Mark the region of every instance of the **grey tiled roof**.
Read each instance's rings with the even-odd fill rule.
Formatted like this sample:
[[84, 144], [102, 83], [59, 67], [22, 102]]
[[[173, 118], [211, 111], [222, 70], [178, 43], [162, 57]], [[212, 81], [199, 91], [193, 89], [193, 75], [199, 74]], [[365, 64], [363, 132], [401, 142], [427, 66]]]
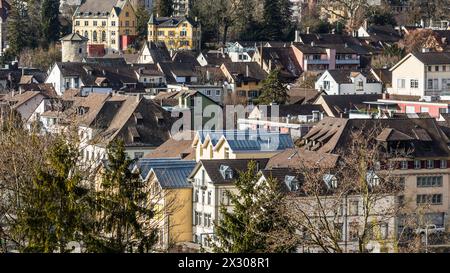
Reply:
[[222, 136], [224, 136], [229, 144], [231, 149], [234, 151], [276, 151], [283, 150], [287, 148], [292, 148], [294, 145], [291, 137], [289, 134], [285, 134], [270, 132], [246, 131], [233, 130], [231, 131], [199, 131], [198, 134], [202, 142], [204, 141], [207, 135], [209, 135], [211, 139], [212, 144], [216, 145]]
[[138, 161], [137, 165], [140, 171], [140, 174], [143, 179], [146, 179], [149, 173], [152, 171], [154, 172], [159, 183], [162, 188], [190, 188], [191, 184], [187, 180], [189, 175], [195, 167], [196, 163], [195, 161], [189, 161], [177, 159], [166, 159], [142, 159]]
[[[264, 169], [269, 159], [221, 159], [219, 160], [203, 160], [199, 162], [195, 169], [196, 170], [201, 166], [203, 166], [207, 174], [213, 184], [228, 184], [233, 183], [239, 176], [239, 172], [247, 171], [248, 163], [251, 161], [255, 161], [259, 165], [259, 169]], [[233, 172], [233, 176], [230, 178], [226, 178], [221, 174], [220, 169], [221, 166], [226, 166], [230, 168]], [[191, 176], [195, 174], [191, 173]]]
[[426, 65], [427, 65], [450, 64], [450, 52], [428, 52], [424, 53], [420, 52], [415, 52], [417, 53], [413, 53], [414, 56]]

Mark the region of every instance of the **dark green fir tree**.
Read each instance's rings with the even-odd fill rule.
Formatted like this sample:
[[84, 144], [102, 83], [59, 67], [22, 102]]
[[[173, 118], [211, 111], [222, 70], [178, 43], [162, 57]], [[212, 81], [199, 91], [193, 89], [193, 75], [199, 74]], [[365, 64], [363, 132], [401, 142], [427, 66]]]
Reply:
[[113, 253], [150, 252], [157, 239], [157, 233], [156, 229], [150, 228], [145, 228], [144, 223], [149, 223], [154, 216], [154, 209], [148, 205], [149, 201], [144, 189], [144, 184], [140, 179], [138, 173], [133, 173], [131, 168], [135, 160], [129, 159], [126, 154], [123, 141], [119, 140], [107, 146], [107, 160], [104, 165], [103, 174], [97, 191], [93, 194], [92, 205], [93, 209], [92, 214], [93, 221], [87, 229], [91, 232], [86, 232], [85, 241], [88, 252], [99, 253]]
[[41, 23], [42, 41], [42, 45], [45, 49], [51, 44], [59, 40], [60, 36], [60, 30], [61, 28], [59, 20], [59, 12], [60, 0], [42, 0], [41, 5]]
[[27, 13], [25, 1], [19, 0], [14, 0], [10, 2], [11, 8], [8, 18], [7, 22], [9, 50], [14, 56], [18, 56], [23, 49], [28, 46], [27, 33], [28, 25], [29, 21], [29, 17]]
[[[291, 251], [295, 248], [293, 228], [289, 228], [288, 219], [285, 218], [282, 213], [284, 194], [279, 186], [280, 185], [276, 180], [270, 179], [266, 183], [258, 184], [261, 175], [257, 172], [257, 167], [256, 162], [250, 161], [245, 172], [239, 172], [238, 177], [235, 181], [236, 191], [226, 193], [234, 210], [229, 211], [227, 206], [222, 205], [220, 209], [221, 216], [219, 221], [215, 223], [216, 232], [214, 240], [211, 240], [214, 252], [223, 253], [256, 253], [279, 252], [287, 252]], [[275, 238], [282, 235], [283, 238], [289, 238], [291, 239], [278, 242]]]
[[79, 156], [78, 148], [73, 145], [67, 143], [66, 139], [60, 138], [53, 144], [45, 157], [47, 162], [35, 167], [35, 177], [32, 178], [33, 183], [22, 188], [20, 192], [20, 199], [23, 206], [19, 211], [13, 227], [14, 232], [19, 236], [15, 237], [23, 237], [24, 244], [20, 247], [20, 251], [25, 252], [44, 252], [48, 253], [59, 252], [61, 253], [73, 251], [67, 245], [72, 241], [78, 241], [82, 225], [84, 209], [81, 201], [88, 191], [82, 187], [82, 177], [77, 164]]
[[289, 97], [288, 93], [288, 89], [284, 83], [280, 79], [280, 70], [276, 69], [271, 71], [267, 78], [263, 81], [263, 85], [261, 89], [261, 94], [257, 100], [258, 104], [268, 105], [272, 103], [280, 104], [284, 104], [288, 101]]
[[157, 0], [156, 6], [156, 10], [159, 17], [171, 17], [173, 14], [174, 12], [173, 3], [174, 5], [173, 0]]

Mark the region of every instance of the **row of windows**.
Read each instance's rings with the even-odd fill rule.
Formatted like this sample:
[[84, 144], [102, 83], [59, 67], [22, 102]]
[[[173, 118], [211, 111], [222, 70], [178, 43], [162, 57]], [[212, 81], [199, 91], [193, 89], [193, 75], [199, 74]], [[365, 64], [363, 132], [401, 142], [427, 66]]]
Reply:
[[[350, 216], [355, 216], [359, 215], [359, 210], [360, 202], [357, 200], [353, 200], [348, 202], [348, 211], [347, 215]], [[340, 203], [338, 214], [342, 216], [343, 216], [345, 211], [343, 202], [341, 205]]]
[[428, 72], [433, 72], [431, 71], [437, 72], [442, 71], [440, 72], [444, 72], [448, 70], [446, 65], [440, 66], [436, 65], [434, 66], [428, 66], [427, 68]]
[[[179, 36], [182, 37], [186, 37], [187, 35], [187, 31], [183, 30], [179, 32]], [[158, 31], [156, 32], [157, 36], [165, 36], [166, 34], [166, 32], [164, 31]], [[175, 37], [176, 33], [175, 31], [168, 31], [167, 34], [170, 37]], [[152, 36], [153, 36], [153, 31], [149, 31], [149, 35]]]
[[[416, 89], [419, 88], [419, 80], [417, 79], [411, 79], [409, 83], [409, 87], [412, 89]], [[397, 86], [402, 89], [406, 88], [406, 80], [404, 79], [397, 79]]]
[[[427, 79], [427, 89], [439, 89], [439, 79]], [[441, 86], [442, 89], [450, 89], [450, 79], [442, 79], [441, 82], [442, 83]]]
[[441, 205], [442, 203], [442, 194], [421, 194], [416, 196], [416, 202], [418, 205], [422, 204]]
[[195, 211], [194, 214], [194, 226], [201, 226], [208, 227], [212, 227], [212, 219], [211, 214], [207, 213], [203, 213]]
[[[426, 160], [425, 163], [427, 169], [432, 169], [437, 167], [435, 163], [435, 160]], [[418, 160], [414, 160], [414, 169], [421, 169], [423, 164], [421, 163], [424, 161]], [[439, 163], [439, 168], [444, 169], [448, 168], [447, 167], [447, 160], [440, 160]], [[408, 169], [410, 161], [402, 161], [401, 164], [401, 169]]]
[[194, 234], [193, 239], [194, 242], [202, 245], [208, 247], [210, 246], [210, 241], [212, 240], [212, 236], [209, 235], [199, 236], [196, 234]]
[[[206, 90], [206, 94], [207, 96], [211, 96], [212, 94], [212, 90]], [[220, 90], [216, 90], [215, 92], [215, 96], [220, 96], [221, 92]]]
[[[101, 21], [101, 26], [106, 27], [107, 23], [106, 21]], [[111, 21], [111, 26], [114, 27], [116, 26], [116, 21]], [[125, 21], [125, 26], [128, 27], [130, 26], [130, 21]], [[92, 25], [94, 26], [98, 26], [98, 21], [93, 21]], [[78, 21], [75, 21], [75, 26], [80, 26], [80, 21], [76, 20]], [[89, 21], [84, 21], [84, 26], [89, 26]], [[131, 21], [131, 26], [135, 27], [135, 21]], [[122, 24], [122, 21], [120, 21], [120, 26], [124, 26]]]
[[[197, 188], [194, 193], [194, 203], [200, 202], [199, 196], [200, 192]], [[212, 195], [212, 191], [208, 191], [207, 194], [207, 205], [211, 205]], [[201, 204], [205, 204], [205, 201], [206, 191], [202, 190], [204, 191], [201, 191]]]
[[[98, 42], [99, 40], [97, 31], [93, 31], [92, 34], [92, 38], [93, 42]], [[101, 37], [100, 41], [102, 42], [106, 42], [107, 39], [105, 30], [101, 32]], [[116, 32], [112, 30], [110, 34], [112, 38], [111, 40], [111, 44], [115, 44], [116, 42], [115, 38]], [[85, 30], [84, 35], [87, 38], [89, 38], [89, 34], [87, 30], [86, 32]], [[127, 28], [125, 31], [125, 35], [129, 35], [130, 32]], [[76, 33], [80, 34], [79, 31], [76, 31]]]
[[[426, 84], [427, 82], [427, 89], [439, 89], [439, 79], [435, 78], [436, 79], [427, 79]], [[441, 88], [444, 89], [450, 89], [450, 79], [441, 79]], [[411, 79], [409, 85], [410, 89], [415, 89], [419, 88], [419, 80], [415, 79]], [[404, 79], [397, 79], [397, 84], [398, 88], [402, 89], [406, 88], [406, 80]]]
[[424, 176], [422, 177], [417, 177], [417, 187], [442, 187], [443, 176]]

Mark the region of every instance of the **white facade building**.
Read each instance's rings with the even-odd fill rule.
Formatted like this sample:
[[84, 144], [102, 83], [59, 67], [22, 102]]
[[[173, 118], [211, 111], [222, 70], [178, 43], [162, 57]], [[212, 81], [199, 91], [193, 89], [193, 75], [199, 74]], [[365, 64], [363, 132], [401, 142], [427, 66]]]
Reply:
[[382, 84], [373, 78], [371, 73], [364, 74], [364, 73], [358, 71], [342, 70], [328, 70], [323, 73], [315, 83], [315, 89], [319, 91], [324, 91], [328, 95], [339, 95], [362, 94], [382, 94]]
[[391, 67], [392, 77], [392, 88], [388, 88], [388, 93], [396, 95], [419, 96], [419, 97], [430, 96], [444, 96], [450, 93], [450, 52], [422, 52], [420, 53], [410, 53], [392, 68]]

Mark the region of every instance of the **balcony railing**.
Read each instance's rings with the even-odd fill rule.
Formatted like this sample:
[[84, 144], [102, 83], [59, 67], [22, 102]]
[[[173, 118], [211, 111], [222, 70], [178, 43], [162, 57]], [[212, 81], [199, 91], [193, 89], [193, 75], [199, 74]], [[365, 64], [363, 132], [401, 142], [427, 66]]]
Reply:
[[358, 59], [336, 59], [336, 64], [360, 64], [360, 60]]
[[440, 95], [440, 96], [444, 95], [448, 95], [450, 92], [450, 88], [431, 89], [428, 88], [426, 89], [425, 90], [425, 96], [433, 96]]
[[326, 59], [325, 60], [321, 59], [308, 59], [304, 60], [305, 67], [306, 66], [309, 64], [329, 64], [330, 62], [330, 60]]

